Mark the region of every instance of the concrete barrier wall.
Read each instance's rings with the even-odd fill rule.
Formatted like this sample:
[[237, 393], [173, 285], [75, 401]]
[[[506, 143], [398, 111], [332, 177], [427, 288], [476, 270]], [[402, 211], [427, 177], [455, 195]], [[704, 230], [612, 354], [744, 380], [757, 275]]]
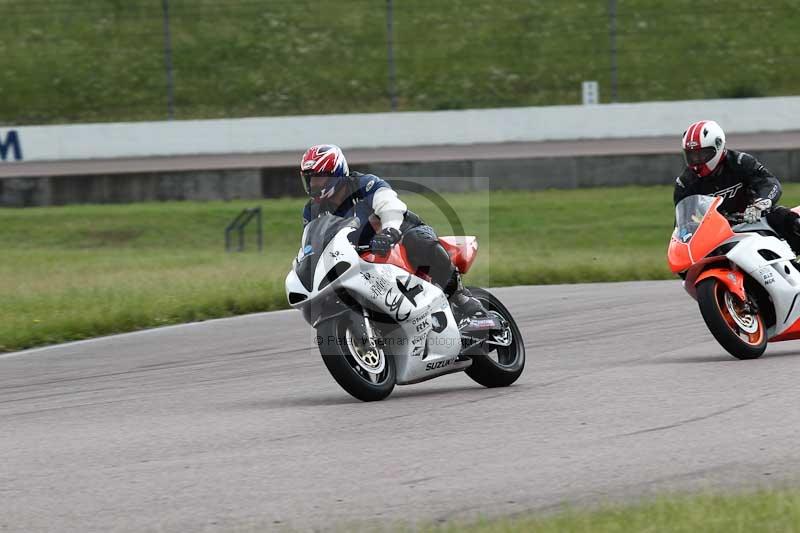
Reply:
[[689, 123], [702, 118], [715, 118], [728, 133], [795, 130], [800, 112], [800, 97], [708, 100], [584, 106], [560, 106], [431, 112], [415, 112], [210, 120], [17, 127], [0, 129], [0, 165], [14, 165], [18, 161], [61, 161], [190, 155], [264, 153], [287, 151], [300, 151], [317, 142], [335, 142], [346, 149], [365, 148], [456, 145], [559, 140], [624, 138], [644, 136], [678, 136]]
[[[394, 178], [412, 179], [440, 192], [458, 192], [483, 190], [488, 182], [493, 190], [537, 190], [549, 188], [567, 189], [580, 187], [671, 184], [683, 165], [681, 156], [676, 154], [627, 154], [598, 156], [388, 163], [373, 163], [358, 166], [357, 170], [376, 174], [390, 180]], [[123, 203], [141, 201], [183, 200], [220, 200], [274, 198], [285, 196], [301, 196], [303, 193], [295, 166], [257, 169], [75, 176], [0, 179], [0, 206], [59, 205], [77, 203]], [[752, 151], [783, 181], [800, 181], [800, 150]]]

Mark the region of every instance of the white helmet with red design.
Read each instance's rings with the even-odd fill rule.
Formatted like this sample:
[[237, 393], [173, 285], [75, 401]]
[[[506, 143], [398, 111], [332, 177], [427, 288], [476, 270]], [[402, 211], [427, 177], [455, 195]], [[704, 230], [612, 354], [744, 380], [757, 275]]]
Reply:
[[683, 134], [682, 143], [683, 154], [687, 165], [698, 175], [702, 177], [708, 176], [715, 171], [725, 158], [726, 152], [724, 131], [715, 121], [704, 120], [692, 123]]
[[[317, 201], [329, 198], [346, 182], [349, 175], [349, 167], [342, 151], [337, 145], [316, 145], [309, 148], [304, 154], [301, 159], [300, 173], [304, 188], [307, 194]], [[311, 178], [318, 176], [327, 178], [321, 186], [311, 187]]]

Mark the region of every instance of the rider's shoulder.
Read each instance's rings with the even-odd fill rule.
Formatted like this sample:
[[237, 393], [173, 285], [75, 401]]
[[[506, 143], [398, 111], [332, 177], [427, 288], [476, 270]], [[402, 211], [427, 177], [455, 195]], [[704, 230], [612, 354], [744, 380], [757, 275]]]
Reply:
[[749, 169], [755, 166], [757, 162], [756, 158], [748, 153], [743, 151], [728, 149], [727, 151], [726, 160], [727, 164], [737, 168]]
[[356, 189], [361, 197], [365, 197], [373, 193], [378, 189], [384, 187], [389, 187], [389, 184], [385, 181], [377, 176], [371, 174], [351, 173], [351, 179], [352, 179]]

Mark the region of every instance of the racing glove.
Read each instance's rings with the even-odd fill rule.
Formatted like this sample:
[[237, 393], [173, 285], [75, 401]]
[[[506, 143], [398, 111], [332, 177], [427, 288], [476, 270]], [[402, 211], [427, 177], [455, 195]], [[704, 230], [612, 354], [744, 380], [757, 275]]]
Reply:
[[744, 221], [751, 224], [759, 221], [763, 215], [763, 212], [771, 208], [773, 202], [769, 199], [758, 199], [745, 209], [743, 217]]
[[373, 253], [378, 256], [387, 256], [391, 249], [392, 245], [399, 241], [401, 237], [401, 232], [394, 228], [384, 228], [381, 232], [376, 234], [372, 239], [370, 243], [370, 247]]

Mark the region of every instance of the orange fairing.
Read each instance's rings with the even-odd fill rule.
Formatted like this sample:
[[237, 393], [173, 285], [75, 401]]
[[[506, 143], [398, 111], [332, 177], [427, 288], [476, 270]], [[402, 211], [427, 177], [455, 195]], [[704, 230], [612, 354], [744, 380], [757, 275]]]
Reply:
[[[462, 274], [468, 271], [476, 258], [478, 247], [477, 238], [473, 236], [461, 237], [448, 237], [439, 237], [440, 242], [450, 256], [453, 263]], [[398, 244], [393, 246], [389, 255], [385, 257], [377, 256], [370, 252], [362, 252], [360, 255], [363, 260], [374, 263], [382, 263], [395, 265], [411, 273], [415, 273], [414, 269], [409, 262], [406, 249], [403, 244]]]
[[679, 241], [673, 236], [670, 242], [668, 250], [668, 261], [670, 268], [673, 273], [678, 273], [687, 270], [693, 263], [690, 257], [689, 250], [689, 245]]
[[681, 242], [673, 234], [668, 251], [668, 262], [673, 273], [682, 272], [702, 259], [726, 240], [734, 235], [730, 225], [723, 215], [716, 211], [723, 199], [718, 197], [714, 201], [710, 208], [706, 213], [701, 223], [688, 243]]
[[365, 252], [361, 254], [361, 258], [366, 261], [374, 263], [389, 264], [394, 265], [411, 273], [415, 272], [408, 259], [406, 250], [404, 244], [399, 243], [392, 247], [389, 256], [377, 256], [370, 252]]
[[732, 270], [725, 268], [713, 268], [703, 272], [694, 282], [695, 286], [705, 279], [712, 278], [716, 278], [724, 284], [730, 292], [739, 298], [741, 302], [746, 302], [746, 296], [744, 288], [744, 276], [741, 272]]
[[719, 197], [707, 214], [695, 235], [689, 242], [690, 253], [691, 257], [694, 262], [699, 261], [725, 241], [735, 235], [725, 217], [717, 211], [718, 205], [723, 201]]
[[478, 249], [478, 244], [476, 236], [455, 237], [451, 236], [439, 237], [439, 241], [450, 256], [453, 263], [461, 274], [466, 274], [475, 260]]

